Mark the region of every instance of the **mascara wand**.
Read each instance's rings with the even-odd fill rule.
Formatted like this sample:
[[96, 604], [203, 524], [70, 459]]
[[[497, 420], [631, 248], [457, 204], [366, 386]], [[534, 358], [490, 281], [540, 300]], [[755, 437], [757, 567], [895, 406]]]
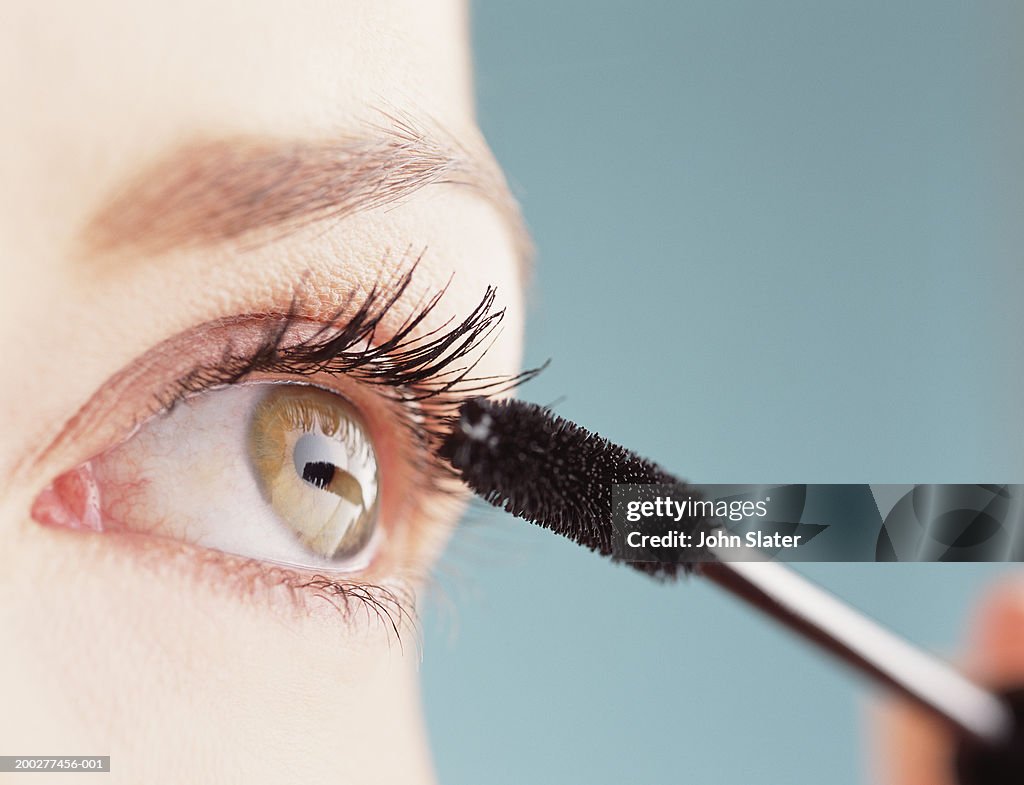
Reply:
[[[660, 578], [672, 578], [681, 572], [701, 575], [870, 678], [907, 697], [944, 722], [961, 740], [956, 767], [962, 784], [1024, 783], [1024, 691], [1000, 697], [978, 686], [948, 664], [903, 639], [779, 562], [732, 562], [717, 559], [713, 549], [705, 554], [707, 560], [693, 563], [625, 562], [634, 568]], [[480, 398], [463, 403], [458, 419], [440, 451], [475, 493], [495, 506], [570, 539], [609, 558], [616, 559], [612, 545], [612, 489], [615, 484], [664, 484], [692, 494], [686, 484], [654, 463], [536, 405], [514, 400], [493, 401]], [[700, 517], [685, 522], [693, 531], [710, 525]]]

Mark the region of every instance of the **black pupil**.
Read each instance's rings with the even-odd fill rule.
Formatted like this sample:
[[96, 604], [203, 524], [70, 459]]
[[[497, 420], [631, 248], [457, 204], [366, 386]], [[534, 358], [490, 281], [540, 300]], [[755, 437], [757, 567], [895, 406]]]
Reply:
[[324, 489], [330, 484], [334, 476], [336, 468], [332, 463], [326, 462], [308, 462], [303, 466], [302, 479], [319, 488]]

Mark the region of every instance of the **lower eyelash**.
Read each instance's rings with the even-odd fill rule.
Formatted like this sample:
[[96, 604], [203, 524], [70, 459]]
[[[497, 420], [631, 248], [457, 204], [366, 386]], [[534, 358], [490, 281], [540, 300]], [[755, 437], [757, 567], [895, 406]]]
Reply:
[[232, 601], [243, 599], [271, 605], [300, 620], [305, 620], [320, 610], [353, 625], [364, 623], [378, 626], [382, 632], [401, 646], [405, 635], [411, 632], [417, 635], [419, 627], [416, 605], [416, 592], [411, 582], [404, 579], [389, 579], [387, 585], [364, 581], [345, 580], [320, 573], [308, 572], [175, 540], [154, 537], [140, 533], [119, 532], [102, 534], [112, 544], [119, 542], [131, 550], [133, 560], [151, 558], [154, 563], [146, 565], [160, 573], [177, 559], [187, 574], [218, 591], [228, 588]]
[[309, 592], [310, 597], [326, 601], [331, 607], [351, 620], [354, 608], [363, 608], [369, 621], [374, 619], [395, 636], [395, 640], [401, 645], [403, 630], [407, 628], [418, 629], [418, 619], [415, 609], [415, 594], [411, 587], [405, 586], [401, 594], [395, 590], [373, 583], [342, 582], [316, 574], [307, 580], [301, 579], [296, 572], [286, 579], [298, 591]]

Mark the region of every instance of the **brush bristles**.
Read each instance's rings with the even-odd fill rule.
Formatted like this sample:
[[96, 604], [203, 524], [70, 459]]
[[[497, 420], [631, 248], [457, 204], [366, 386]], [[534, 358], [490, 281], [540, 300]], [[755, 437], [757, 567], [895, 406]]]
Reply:
[[[674, 484], [680, 493], [695, 495], [685, 484], [650, 461], [536, 405], [514, 400], [493, 401], [477, 398], [462, 404], [459, 419], [440, 450], [476, 494], [494, 505], [612, 558], [612, 500], [613, 484]], [[670, 577], [689, 565], [637, 561], [631, 565], [649, 574]], [[701, 521], [686, 522], [696, 528]]]

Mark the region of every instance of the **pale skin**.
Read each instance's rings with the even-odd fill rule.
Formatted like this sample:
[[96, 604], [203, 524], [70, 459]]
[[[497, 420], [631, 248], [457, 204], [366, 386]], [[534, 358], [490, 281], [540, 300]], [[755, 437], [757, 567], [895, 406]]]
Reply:
[[[8, 342], [5, 358], [20, 380], [0, 389], [0, 521], [9, 544], [0, 557], [0, 621], [6, 644], [0, 648], [0, 732], [5, 752], [113, 755], [112, 782], [265, 782], [414, 783], [434, 780], [419, 707], [416, 631], [404, 628], [399, 645], [393, 631], [365, 612], [348, 619], [326, 607], [307, 614], [269, 602], [260, 589], [243, 595], [227, 575], [197, 574], [185, 558], [163, 563], [147, 544], [41, 526], [29, 516], [33, 500], [54, 477], [104, 449], [147, 396], [128, 392], [92, 427], [45, 454], [73, 416], [114, 376], [163, 341], [212, 319], [287, 307], [298, 280], [327, 308], [345, 293], [370, 287], [380, 277], [382, 262], [426, 250], [413, 282], [414, 295], [431, 293], [455, 275], [434, 322], [468, 313], [492, 284], [507, 310], [504, 329], [478, 369], [480, 375], [515, 373], [519, 364], [521, 251], [507, 214], [474, 188], [432, 183], [392, 204], [301, 227], [285, 236], [165, 250], [108, 249], [87, 237], [98, 212], [146, 168], [193, 141], [239, 136], [314, 141], [371, 134], [383, 107], [437, 125], [461, 145], [482, 148], [474, 117], [465, 12], [460, 3], [172, 3], [108, 2], [41, 8], [27, 2], [4, 27], [4, 89], [2, 226], [5, 266], [0, 315]], [[425, 572], [457, 516], [450, 510], [442, 519], [393, 522], [425, 534], [406, 559], [413, 573]]]
[[[434, 781], [419, 704], [416, 633], [404, 616], [400, 637], [371, 613], [338, 613], [326, 605], [282, 603], [275, 589], [231, 579], [244, 565], [208, 565], [193, 546], [175, 550], [144, 537], [74, 531], [33, 519], [33, 503], [54, 478], [115, 445], [142, 418], [164, 365], [181, 365], [173, 340], [212, 320], [286, 310], [300, 285], [312, 321], [421, 252], [409, 299], [430, 295], [451, 279], [449, 290], [424, 330], [469, 312], [492, 285], [506, 313], [503, 330], [477, 367], [479, 375], [509, 375], [519, 370], [525, 245], [518, 218], [475, 124], [465, 7], [459, 2], [307, 3], [107, 2], [9, 9], [0, 44], [5, 120], [0, 126], [0, 225], [5, 263], [0, 310], [8, 378], [0, 390], [0, 622], [6, 641], [0, 649], [0, 732], [5, 754], [110, 754], [114, 764], [106, 782], [191, 783], [267, 782], [414, 783]], [[326, 216], [188, 238], [210, 207], [188, 197], [131, 227], [116, 217], [148, 203], [130, 188], [181, 169], [196, 143], [266, 139], [326, 149], [338, 138], [371, 138], [398, 115], [426, 131], [455, 162], [452, 173], [407, 189], [385, 204], [366, 203]], [[402, 551], [369, 578], [422, 592], [424, 576], [457, 518], [457, 503], [388, 522]], [[987, 678], [1024, 675], [1024, 590], [1011, 585], [984, 610], [976, 649], [979, 672]], [[909, 713], [889, 719], [914, 742], [880, 764], [891, 783], [941, 782], [935, 733]], [[403, 437], [380, 418], [375, 436], [384, 455]], [[146, 361], [140, 380], [109, 394], [111, 380]]]

